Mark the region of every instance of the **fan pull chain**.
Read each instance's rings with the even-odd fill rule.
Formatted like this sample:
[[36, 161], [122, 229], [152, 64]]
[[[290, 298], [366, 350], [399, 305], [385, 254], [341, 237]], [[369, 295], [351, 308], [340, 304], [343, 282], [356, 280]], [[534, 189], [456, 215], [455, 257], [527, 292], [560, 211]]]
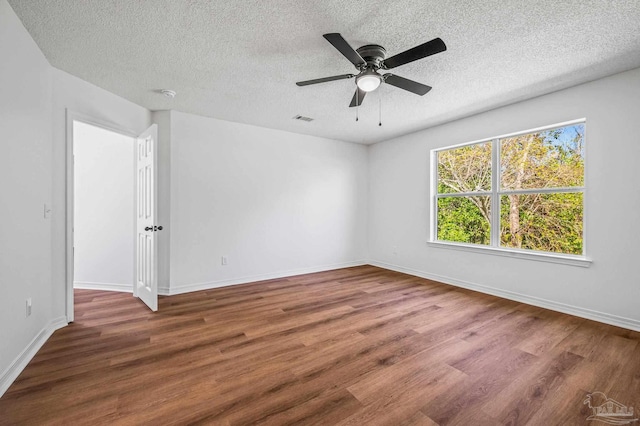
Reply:
[[356, 95], [355, 93], [356, 99], [356, 122], [359, 121], [358, 112], [359, 104], [359, 100], [358, 96], [359, 92], [358, 88], [356, 88]]
[[381, 117], [382, 113], [381, 115], [381, 90], [378, 91], [379, 103], [379, 126], [382, 126]]

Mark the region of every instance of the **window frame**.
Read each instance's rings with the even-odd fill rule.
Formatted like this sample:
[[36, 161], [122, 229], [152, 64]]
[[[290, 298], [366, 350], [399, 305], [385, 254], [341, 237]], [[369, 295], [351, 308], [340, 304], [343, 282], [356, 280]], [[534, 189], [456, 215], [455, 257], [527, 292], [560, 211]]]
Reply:
[[[587, 192], [586, 117], [550, 125], [491, 137], [473, 141], [434, 149], [430, 151], [431, 180], [430, 195], [430, 233], [428, 246], [458, 250], [556, 263], [587, 267], [591, 265], [592, 260], [587, 257], [587, 234], [586, 223], [587, 215], [586, 206]], [[581, 123], [585, 129], [585, 140], [583, 157], [584, 161], [584, 177], [583, 186], [511, 190], [507, 189], [503, 190], [500, 185], [500, 158], [501, 140], [528, 134], [569, 126]], [[583, 220], [582, 239], [583, 243], [581, 255], [559, 253], [542, 251], [530, 249], [521, 249], [500, 246], [500, 201], [502, 196], [513, 194], [546, 194], [548, 193], [582, 193], [582, 210]], [[491, 200], [491, 223], [490, 244], [486, 245], [439, 240], [437, 232], [438, 228], [438, 202], [439, 198], [464, 197], [469, 196], [489, 196]], [[438, 153], [468, 146], [481, 144], [491, 142], [491, 191], [481, 191], [438, 194]]]

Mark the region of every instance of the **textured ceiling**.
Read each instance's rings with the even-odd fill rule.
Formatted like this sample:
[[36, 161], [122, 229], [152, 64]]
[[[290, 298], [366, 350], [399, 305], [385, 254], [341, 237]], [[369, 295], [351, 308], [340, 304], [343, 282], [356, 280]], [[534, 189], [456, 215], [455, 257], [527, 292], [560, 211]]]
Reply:
[[[451, 1], [327, 0], [308, 2], [288, 0], [145, 0], [8, 0], [52, 65], [152, 110], [171, 109], [238, 122], [354, 142], [373, 143], [478, 112], [640, 66], [640, 5], [638, 0]], [[449, 47], [446, 52], [394, 69], [395, 74], [433, 86], [433, 90], [422, 97], [388, 85], [368, 95], [359, 111], [360, 121], [355, 121], [355, 108], [347, 108], [355, 89], [354, 79], [297, 88], [296, 81], [355, 72], [355, 68], [321, 36], [330, 32], [339, 32], [354, 48], [371, 43], [383, 45], [390, 56], [439, 36]], [[179, 93], [170, 101], [156, 91], [165, 87]], [[291, 120], [297, 114], [315, 118], [312, 122]], [[377, 126], [381, 102], [383, 127]]]

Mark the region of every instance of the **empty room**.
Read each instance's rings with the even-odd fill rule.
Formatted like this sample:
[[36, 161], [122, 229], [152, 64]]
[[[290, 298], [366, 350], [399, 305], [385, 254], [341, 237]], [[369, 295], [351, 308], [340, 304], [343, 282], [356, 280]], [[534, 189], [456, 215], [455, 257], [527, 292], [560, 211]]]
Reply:
[[312, 3], [277, 0], [252, 1], [0, 0], [0, 420], [0, 425], [573, 425], [638, 424], [640, 419], [640, 244], [638, 162], [640, 151], [640, 7], [637, 1], [327, 1]]

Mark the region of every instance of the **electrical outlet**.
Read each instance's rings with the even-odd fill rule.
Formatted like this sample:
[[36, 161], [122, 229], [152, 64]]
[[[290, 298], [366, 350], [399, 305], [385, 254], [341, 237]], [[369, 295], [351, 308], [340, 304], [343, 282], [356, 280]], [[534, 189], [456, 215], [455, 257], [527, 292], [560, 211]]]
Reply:
[[26, 317], [28, 317], [31, 315], [32, 309], [32, 300], [31, 298], [27, 298], [26, 301]]
[[222, 256], [221, 259], [221, 263], [223, 266], [228, 264], [228, 260], [227, 256]]

